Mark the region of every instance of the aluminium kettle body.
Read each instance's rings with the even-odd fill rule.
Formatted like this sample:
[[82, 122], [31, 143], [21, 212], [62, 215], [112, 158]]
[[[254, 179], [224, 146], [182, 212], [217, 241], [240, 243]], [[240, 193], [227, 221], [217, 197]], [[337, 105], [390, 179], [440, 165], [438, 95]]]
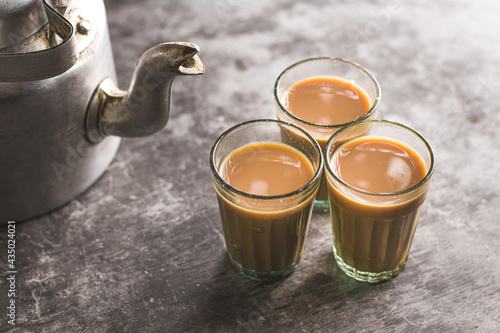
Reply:
[[195, 75], [204, 73], [203, 65], [197, 56], [198, 46], [187, 43], [166, 43], [158, 45], [147, 51], [139, 60], [128, 92], [118, 89], [103, 0], [46, 1], [38, 0], [0, 0], [0, 217], [0, 225], [10, 220], [24, 220], [53, 210], [81, 193], [97, 180], [114, 158], [120, 142], [120, 137], [134, 137], [152, 134], [165, 126], [169, 115], [171, 86], [174, 78], [181, 75]]

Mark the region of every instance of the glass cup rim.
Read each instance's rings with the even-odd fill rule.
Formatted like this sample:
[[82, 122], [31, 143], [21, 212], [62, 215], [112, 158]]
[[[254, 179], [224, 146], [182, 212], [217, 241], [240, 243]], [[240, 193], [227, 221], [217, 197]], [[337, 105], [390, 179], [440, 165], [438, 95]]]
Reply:
[[[380, 103], [381, 97], [381, 92], [379, 84], [375, 77], [366, 69], [357, 63], [342, 58], [330, 57], [314, 57], [301, 60], [287, 67], [278, 77], [275, 82], [274, 89], [274, 97], [279, 107], [285, 114], [301, 123], [322, 128], [340, 128], [353, 123], [363, 121], [371, 116], [377, 109]], [[278, 86], [281, 79], [284, 75], [294, 68], [306, 62], [316, 61], [318, 60], [330, 60], [343, 62], [358, 68], [368, 76], [374, 85], [376, 90], [375, 99], [372, 104], [370, 109], [362, 116], [352, 121], [339, 124], [329, 124], [331, 125], [313, 123], [300, 118], [296, 116], [283, 106], [278, 95]]]
[[[435, 158], [434, 153], [430, 145], [424, 137], [415, 130], [407, 126], [397, 122], [386, 120], [370, 120], [351, 124], [341, 129], [332, 135], [327, 142], [324, 152], [324, 164], [328, 173], [334, 177], [334, 179], [350, 190], [366, 195], [382, 197], [397, 196], [409, 193], [419, 188], [429, 181], [435, 169]], [[425, 144], [430, 156], [430, 164], [429, 169], [426, 173], [425, 177], [418, 183], [406, 189], [400, 191], [384, 193], [380, 193], [363, 190], [353, 186], [347, 183], [336, 175], [332, 170], [330, 166], [330, 161], [328, 158], [328, 153], [333, 142], [338, 136], [352, 127], [360, 125], [366, 125], [371, 123], [383, 123], [402, 128], [411, 132], [415, 135]]]
[[[284, 121], [272, 119], [255, 119], [236, 124], [225, 131], [217, 138], [210, 151], [210, 166], [212, 173], [215, 177], [224, 187], [237, 194], [252, 199], [262, 199], [269, 200], [287, 198], [303, 192], [314, 184], [321, 175], [324, 165], [324, 157], [321, 148], [316, 140], [308, 133], [306, 131], [295, 125]], [[282, 194], [269, 196], [252, 194], [239, 190], [228, 183], [220, 176], [219, 172], [215, 166], [214, 159], [214, 154], [221, 141], [236, 129], [253, 123], [275, 123], [290, 126], [302, 133], [311, 141], [318, 152], [319, 160], [319, 164], [317, 169], [314, 173], [314, 175], [311, 180], [300, 188], [291, 192]]]

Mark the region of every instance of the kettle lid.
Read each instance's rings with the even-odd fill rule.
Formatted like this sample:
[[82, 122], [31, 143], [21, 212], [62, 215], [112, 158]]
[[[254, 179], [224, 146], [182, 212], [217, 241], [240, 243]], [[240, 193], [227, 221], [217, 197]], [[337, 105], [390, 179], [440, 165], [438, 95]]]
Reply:
[[45, 11], [43, 2], [40, 0], [0, 0], [0, 49], [7, 48], [24, 40], [31, 36], [43, 28], [48, 23], [48, 19]]
[[[40, 80], [54, 77], [65, 72], [78, 61], [78, 45], [74, 33], [74, 29], [71, 23], [56, 10], [49, 5], [46, 0], [0, 0], [0, 31], [1, 41], [7, 41], [9, 46], [0, 50], [0, 82], [15, 82]], [[17, 47], [8, 37], [16, 37], [18, 42], [31, 30], [37, 28], [37, 24], [29, 24], [31, 20], [38, 23], [38, 28], [43, 28], [43, 22], [48, 22], [52, 31], [56, 33], [62, 40], [58, 45], [34, 51], [26, 51]], [[17, 29], [11, 26], [4, 32], [4, 25], [9, 22], [14, 22]], [[23, 29], [22, 24], [29, 25], [32, 29]], [[38, 9], [41, 4], [42, 11]], [[16, 52], [11, 52], [12, 48]]]

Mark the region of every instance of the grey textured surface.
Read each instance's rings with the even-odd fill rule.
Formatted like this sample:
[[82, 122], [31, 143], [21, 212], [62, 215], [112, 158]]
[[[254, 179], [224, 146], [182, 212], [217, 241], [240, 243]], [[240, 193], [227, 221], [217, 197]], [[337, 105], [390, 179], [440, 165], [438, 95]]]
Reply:
[[[500, 97], [500, 27], [498, 23], [499, 1], [355, 1], [272, 2], [235, 0], [161, 1], [108, 0], [106, 4], [120, 85], [127, 88], [136, 60], [147, 49], [158, 42], [181, 40], [201, 45], [200, 57], [206, 66], [206, 75], [175, 80], [172, 117], [165, 130], [148, 138], [124, 140], [113, 163], [93, 187], [55, 212], [17, 225], [17, 326], [6, 325], [6, 315], [0, 314], [0, 331], [25, 332], [236, 332], [495, 332], [500, 330], [500, 258], [497, 251], [500, 237]], [[382, 89], [381, 111], [378, 117], [398, 121], [416, 129], [429, 140], [437, 155], [437, 166], [406, 268], [397, 278], [375, 285], [357, 282], [345, 276], [335, 265], [331, 251], [331, 232], [328, 215], [313, 215], [303, 258], [295, 272], [285, 280], [263, 285], [238, 276], [226, 258], [216, 199], [212, 188], [208, 160], [209, 148], [221, 132], [236, 123], [256, 118], [274, 118], [272, 87], [278, 74], [292, 62], [319, 55], [344, 57], [365, 66], [377, 77]], [[5, 310], [7, 286], [3, 277], [0, 286], [0, 307]], [[1, 227], [0, 248], [5, 259], [6, 227]]]

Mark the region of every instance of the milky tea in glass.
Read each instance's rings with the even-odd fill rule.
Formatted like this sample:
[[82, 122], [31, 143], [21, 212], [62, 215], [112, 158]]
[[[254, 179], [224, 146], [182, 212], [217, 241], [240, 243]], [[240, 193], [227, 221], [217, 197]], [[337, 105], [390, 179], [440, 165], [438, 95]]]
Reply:
[[399, 274], [407, 260], [419, 217], [434, 168], [434, 159], [432, 149], [422, 136], [409, 128], [399, 124], [387, 121], [368, 121], [350, 125], [334, 134], [328, 142], [325, 151], [325, 168], [329, 194], [333, 240], [333, 251], [338, 266], [348, 275], [360, 281], [377, 282], [388, 279]]
[[275, 120], [259, 120], [243, 123], [228, 130], [217, 140], [212, 149], [210, 159], [214, 186], [217, 196], [228, 257], [234, 266], [243, 276], [262, 281], [278, 279], [290, 274], [300, 261], [308, 228], [315, 196], [317, 192], [323, 165], [322, 152], [317, 142], [309, 135], [298, 127]]
[[[311, 58], [299, 62], [287, 68], [277, 79], [274, 92], [277, 118], [296, 125], [304, 129], [315, 138], [323, 149], [331, 135], [348, 124], [374, 118], [380, 101], [380, 91], [378, 83], [370, 73], [357, 64], [337, 58]], [[314, 207], [315, 211], [324, 212], [328, 211], [328, 193], [325, 175], [323, 175]]]

